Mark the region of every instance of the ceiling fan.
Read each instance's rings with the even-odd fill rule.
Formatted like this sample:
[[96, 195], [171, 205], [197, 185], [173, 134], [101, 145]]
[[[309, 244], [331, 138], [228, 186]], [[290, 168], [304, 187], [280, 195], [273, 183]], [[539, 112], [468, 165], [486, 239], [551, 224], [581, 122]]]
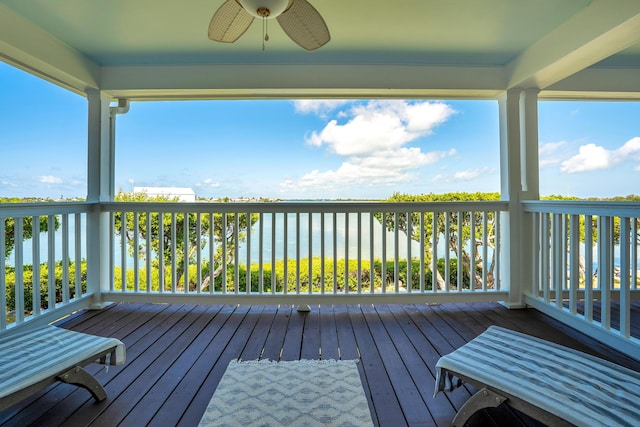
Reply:
[[226, 0], [215, 12], [209, 24], [208, 33], [209, 39], [221, 42], [232, 43], [245, 33], [256, 17], [262, 19], [264, 40], [268, 40], [267, 28], [268, 20], [275, 18], [288, 36], [301, 47], [309, 51], [315, 50], [326, 44], [330, 39], [330, 34], [327, 25], [318, 11], [306, 0]]

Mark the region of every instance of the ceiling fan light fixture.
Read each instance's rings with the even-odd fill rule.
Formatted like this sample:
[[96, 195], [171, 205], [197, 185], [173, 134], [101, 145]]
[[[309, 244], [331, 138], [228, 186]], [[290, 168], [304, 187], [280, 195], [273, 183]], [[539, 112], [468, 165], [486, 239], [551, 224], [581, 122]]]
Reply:
[[271, 19], [278, 17], [290, 7], [290, 0], [237, 0], [240, 5], [250, 14], [256, 18]]

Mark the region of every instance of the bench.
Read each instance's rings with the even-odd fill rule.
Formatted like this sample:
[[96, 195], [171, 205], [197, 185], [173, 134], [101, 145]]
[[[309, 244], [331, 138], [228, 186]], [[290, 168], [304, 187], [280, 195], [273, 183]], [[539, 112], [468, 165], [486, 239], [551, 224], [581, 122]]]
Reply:
[[3, 410], [43, 388], [58, 381], [77, 385], [88, 390], [98, 402], [107, 398], [105, 390], [97, 380], [82, 368], [87, 364], [96, 361], [109, 365], [119, 365], [125, 362], [125, 348], [123, 343], [116, 339], [96, 336], [48, 325], [37, 327], [23, 327], [10, 330], [0, 335], [0, 410]]
[[437, 375], [434, 395], [441, 391], [450, 392], [467, 382], [479, 389], [460, 409], [452, 422], [457, 426], [463, 426], [475, 412], [483, 408], [496, 407], [504, 403], [548, 425], [611, 426], [640, 426], [640, 373], [587, 354], [521, 333], [498, 327], [492, 326], [476, 338], [449, 354], [440, 358], [436, 365]]

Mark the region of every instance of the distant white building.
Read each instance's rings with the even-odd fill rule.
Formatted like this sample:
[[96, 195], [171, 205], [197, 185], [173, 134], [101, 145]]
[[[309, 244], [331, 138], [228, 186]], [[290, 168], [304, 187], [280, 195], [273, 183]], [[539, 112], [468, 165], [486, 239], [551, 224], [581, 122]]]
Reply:
[[136, 193], [146, 193], [149, 197], [165, 196], [171, 198], [176, 198], [182, 202], [196, 202], [196, 195], [193, 189], [184, 187], [134, 187], [133, 192]]

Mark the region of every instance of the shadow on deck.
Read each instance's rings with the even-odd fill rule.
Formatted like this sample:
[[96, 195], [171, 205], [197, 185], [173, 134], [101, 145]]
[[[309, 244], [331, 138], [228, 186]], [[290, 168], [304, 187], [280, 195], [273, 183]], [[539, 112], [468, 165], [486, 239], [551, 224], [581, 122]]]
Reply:
[[[381, 426], [449, 426], [457, 410], [474, 390], [470, 387], [433, 398], [435, 365], [439, 357], [464, 344], [493, 324], [527, 333], [611, 360], [639, 371], [640, 363], [622, 355], [532, 309], [510, 310], [494, 303], [431, 305], [315, 305], [310, 313], [298, 313], [292, 306], [275, 306], [116, 304], [100, 311], [81, 312], [59, 322], [59, 326], [98, 335], [118, 337], [127, 345], [127, 363], [123, 366], [112, 367], [107, 371], [103, 365], [90, 364], [87, 368], [104, 386], [110, 398], [96, 405], [86, 391], [66, 384], [57, 384], [0, 413], [0, 424], [10, 426], [44, 425], [91, 426], [196, 426], [200, 419], [229, 361], [236, 358], [246, 360], [263, 358], [275, 360], [316, 359], [361, 359], [359, 366], [374, 422]], [[473, 425], [537, 425], [533, 421], [505, 407], [477, 414], [472, 420]]]

